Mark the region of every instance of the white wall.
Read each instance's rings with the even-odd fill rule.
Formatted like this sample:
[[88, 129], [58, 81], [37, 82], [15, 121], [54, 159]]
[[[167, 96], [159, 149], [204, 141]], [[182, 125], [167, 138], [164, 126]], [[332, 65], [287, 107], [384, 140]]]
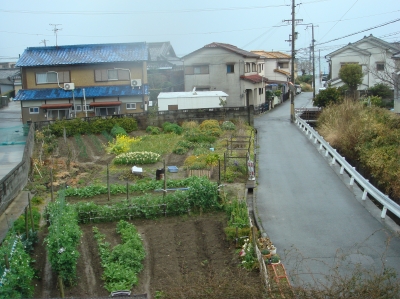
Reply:
[[168, 105], [178, 105], [178, 110], [186, 109], [190, 109], [213, 108], [221, 108], [220, 103], [220, 98], [226, 101], [226, 97], [218, 97], [220, 96], [212, 97], [204, 97], [201, 96], [197, 97], [186, 97], [172, 98], [162, 99], [158, 98], [158, 107], [159, 111], [168, 111]]

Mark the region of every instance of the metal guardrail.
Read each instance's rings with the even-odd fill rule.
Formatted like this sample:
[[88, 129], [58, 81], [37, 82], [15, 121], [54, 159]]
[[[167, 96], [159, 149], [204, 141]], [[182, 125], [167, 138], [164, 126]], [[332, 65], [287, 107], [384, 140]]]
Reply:
[[387, 210], [391, 211], [395, 215], [400, 218], [400, 205], [395, 202], [386, 195], [379, 190], [374, 186], [366, 179], [351, 165], [337, 152], [337, 150], [332, 148], [327, 141], [325, 141], [323, 137], [319, 135], [316, 131], [297, 115], [295, 117], [295, 122], [303, 131], [306, 135], [310, 135], [309, 139], [314, 139], [315, 144], [320, 143], [319, 150], [325, 150], [325, 157], [332, 156], [332, 164], [338, 163], [341, 167], [340, 170], [340, 174], [343, 174], [345, 170], [350, 176], [350, 185], [354, 185], [354, 180], [360, 185], [363, 190], [362, 200], [366, 200], [368, 194], [369, 195], [382, 204], [383, 206], [381, 214], [381, 218], [385, 218]]

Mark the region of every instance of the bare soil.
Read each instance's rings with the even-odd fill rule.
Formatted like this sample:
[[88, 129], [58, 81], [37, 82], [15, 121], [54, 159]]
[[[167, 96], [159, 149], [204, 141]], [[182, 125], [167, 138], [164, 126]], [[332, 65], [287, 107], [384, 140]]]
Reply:
[[[164, 218], [153, 220], [137, 220], [131, 221], [136, 227], [142, 236], [147, 255], [144, 261], [144, 268], [139, 278], [139, 284], [131, 289], [134, 294], [148, 294], [148, 298], [155, 298], [156, 292], [163, 292], [167, 298], [200, 298], [190, 292], [196, 291], [199, 295], [203, 293], [207, 287], [217, 294], [223, 290], [223, 294], [230, 295], [222, 298], [263, 298], [263, 286], [258, 271], [249, 272], [239, 267], [240, 262], [233, 246], [226, 241], [223, 229], [225, 224], [225, 213], [213, 213], [200, 215]], [[80, 254], [77, 267], [78, 278], [76, 284], [65, 288], [65, 297], [105, 297], [110, 295], [108, 291], [104, 289], [101, 277], [103, 270], [101, 266], [96, 242], [91, 228], [96, 225], [102, 233], [106, 235], [106, 240], [114, 246], [120, 242], [119, 236], [116, 232], [116, 223], [102, 223], [100, 224], [90, 224], [81, 226], [83, 233], [79, 250]], [[43, 239], [46, 235], [48, 229], [44, 229], [41, 233], [41, 239], [37, 245], [34, 252], [39, 279], [35, 283], [35, 298], [59, 297], [57, 278], [51, 270], [43, 243]], [[208, 295], [201, 298], [215, 298]]]

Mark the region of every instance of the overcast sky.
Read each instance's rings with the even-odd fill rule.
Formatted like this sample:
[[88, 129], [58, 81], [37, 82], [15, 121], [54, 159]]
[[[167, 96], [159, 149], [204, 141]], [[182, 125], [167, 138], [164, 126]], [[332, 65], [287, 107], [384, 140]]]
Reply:
[[[52, 30], [58, 27], [57, 38], [58, 45], [105, 43], [170, 41], [179, 58], [211, 42], [222, 42], [231, 44], [246, 50], [272, 50], [290, 53], [291, 47], [287, 41], [292, 27], [281, 21], [291, 19], [291, 0], [254, 0], [250, 1], [236, 0], [204, 0], [200, 1], [186, 0], [95, 0], [50, 0], [16, 0], [2, 2], [0, 9], [0, 61], [16, 61], [26, 48], [44, 46], [44, 40], [47, 46], [56, 46], [56, 38]], [[321, 49], [321, 63], [325, 62], [324, 55], [350, 42], [354, 42], [370, 34], [390, 42], [400, 42], [400, 0], [296, 0], [296, 19], [302, 19], [302, 24], [314, 23], [314, 32], [316, 43], [316, 59]], [[300, 57], [309, 55], [301, 49], [309, 47], [311, 40], [311, 28], [300, 24], [296, 29], [299, 35], [295, 45]], [[390, 22], [392, 23], [341, 39], [339, 38]], [[322, 64], [322, 72], [327, 64]], [[56, 27], [48, 24], [60, 24]]]

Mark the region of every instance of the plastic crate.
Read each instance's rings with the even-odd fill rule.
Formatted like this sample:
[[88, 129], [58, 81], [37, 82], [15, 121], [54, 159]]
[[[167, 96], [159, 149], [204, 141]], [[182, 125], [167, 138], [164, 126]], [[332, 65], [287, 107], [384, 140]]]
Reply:
[[176, 166], [167, 166], [168, 170], [168, 172], [174, 173], [178, 172], [178, 167]]

